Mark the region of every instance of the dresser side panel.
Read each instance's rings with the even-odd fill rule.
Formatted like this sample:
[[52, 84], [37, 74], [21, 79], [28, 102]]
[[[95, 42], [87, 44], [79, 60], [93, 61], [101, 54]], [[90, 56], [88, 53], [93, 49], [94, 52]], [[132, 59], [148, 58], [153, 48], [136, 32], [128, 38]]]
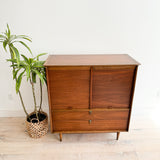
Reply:
[[137, 75], [138, 70], [138, 66], [136, 66], [134, 72], [133, 80], [131, 93], [130, 100], [130, 104], [131, 108], [129, 114], [128, 127], [128, 132], [129, 130], [130, 122], [131, 118], [132, 108], [133, 101], [135, 88]]
[[49, 78], [50, 78], [48, 73], [48, 69], [46, 66], [46, 71], [47, 85], [48, 96], [49, 108], [50, 122], [51, 132], [53, 132], [53, 126], [52, 121], [53, 123], [52, 116], [53, 118], [52, 114], [51, 103], [51, 101], [50, 89]]

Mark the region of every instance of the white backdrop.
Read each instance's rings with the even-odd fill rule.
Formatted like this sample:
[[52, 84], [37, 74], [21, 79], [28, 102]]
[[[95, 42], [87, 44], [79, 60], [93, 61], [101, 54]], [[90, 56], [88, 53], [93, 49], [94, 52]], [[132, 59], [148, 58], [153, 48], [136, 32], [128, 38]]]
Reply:
[[[33, 41], [30, 45], [35, 55], [42, 52], [47, 52], [50, 54], [101, 54], [114, 53], [119, 54], [126, 53], [130, 55], [142, 64], [139, 68], [133, 106], [134, 111], [140, 108], [155, 108], [160, 106], [160, 77], [159, 73], [160, 65], [159, 61], [160, 59], [160, 0], [42, 0], [0, 0], [0, 32], [4, 31], [6, 27], [6, 23], [9, 23], [12, 33], [17, 34], [25, 34], [31, 36]], [[4, 60], [9, 57], [4, 51], [1, 44], [0, 51], [0, 116], [24, 116], [18, 95], [15, 94], [15, 84], [12, 78], [9, 64]], [[30, 112], [33, 105], [32, 93], [30, 85], [25, 81], [23, 81], [21, 89], [25, 104]], [[43, 106], [45, 111], [48, 111], [47, 89], [44, 86], [44, 97]], [[28, 55], [26, 50], [21, 48], [22, 53]]]

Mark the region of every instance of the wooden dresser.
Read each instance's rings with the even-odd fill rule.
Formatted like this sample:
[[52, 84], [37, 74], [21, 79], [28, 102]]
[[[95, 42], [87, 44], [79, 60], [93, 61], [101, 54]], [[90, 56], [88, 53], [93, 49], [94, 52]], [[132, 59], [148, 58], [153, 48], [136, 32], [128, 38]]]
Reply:
[[49, 101], [50, 115], [51, 132], [56, 133], [58, 132], [60, 136], [60, 141], [62, 141], [62, 133], [84, 133], [107, 132], [117, 132], [117, 140], [118, 140], [120, 132], [124, 132], [129, 130], [129, 126], [131, 114], [133, 97], [135, 85], [137, 70], [139, 63], [132, 58], [126, 54], [111, 54], [109, 55], [50, 55], [44, 64], [46, 68]]

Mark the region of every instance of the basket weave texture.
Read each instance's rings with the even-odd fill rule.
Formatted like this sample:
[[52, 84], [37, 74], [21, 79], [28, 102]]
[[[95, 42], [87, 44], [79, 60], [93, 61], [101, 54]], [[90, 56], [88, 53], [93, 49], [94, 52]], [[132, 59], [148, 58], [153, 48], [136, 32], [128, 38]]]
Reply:
[[[26, 118], [26, 123], [27, 131], [30, 137], [35, 138], [39, 138], [45, 135], [48, 131], [48, 116], [45, 112], [41, 111], [41, 114], [43, 114], [47, 117], [45, 119], [36, 123], [28, 122]], [[36, 113], [34, 112], [33, 112], [28, 115], [30, 116], [34, 114]]]

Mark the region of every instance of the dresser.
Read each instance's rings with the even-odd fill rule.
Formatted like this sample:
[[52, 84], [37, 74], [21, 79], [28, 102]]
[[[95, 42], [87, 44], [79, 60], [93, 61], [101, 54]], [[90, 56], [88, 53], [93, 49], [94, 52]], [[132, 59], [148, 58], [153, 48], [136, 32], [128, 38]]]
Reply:
[[88, 133], [115, 132], [117, 135], [116, 139], [118, 140], [120, 132], [125, 132], [129, 130], [129, 127], [131, 115], [133, 98], [136, 79], [137, 70], [139, 63], [132, 58], [126, 54], [107, 54], [103, 55], [49, 55], [44, 65], [46, 68], [47, 83], [48, 91], [49, 103], [50, 119], [51, 133], [59, 133], [60, 141], [62, 141], [62, 133]]

